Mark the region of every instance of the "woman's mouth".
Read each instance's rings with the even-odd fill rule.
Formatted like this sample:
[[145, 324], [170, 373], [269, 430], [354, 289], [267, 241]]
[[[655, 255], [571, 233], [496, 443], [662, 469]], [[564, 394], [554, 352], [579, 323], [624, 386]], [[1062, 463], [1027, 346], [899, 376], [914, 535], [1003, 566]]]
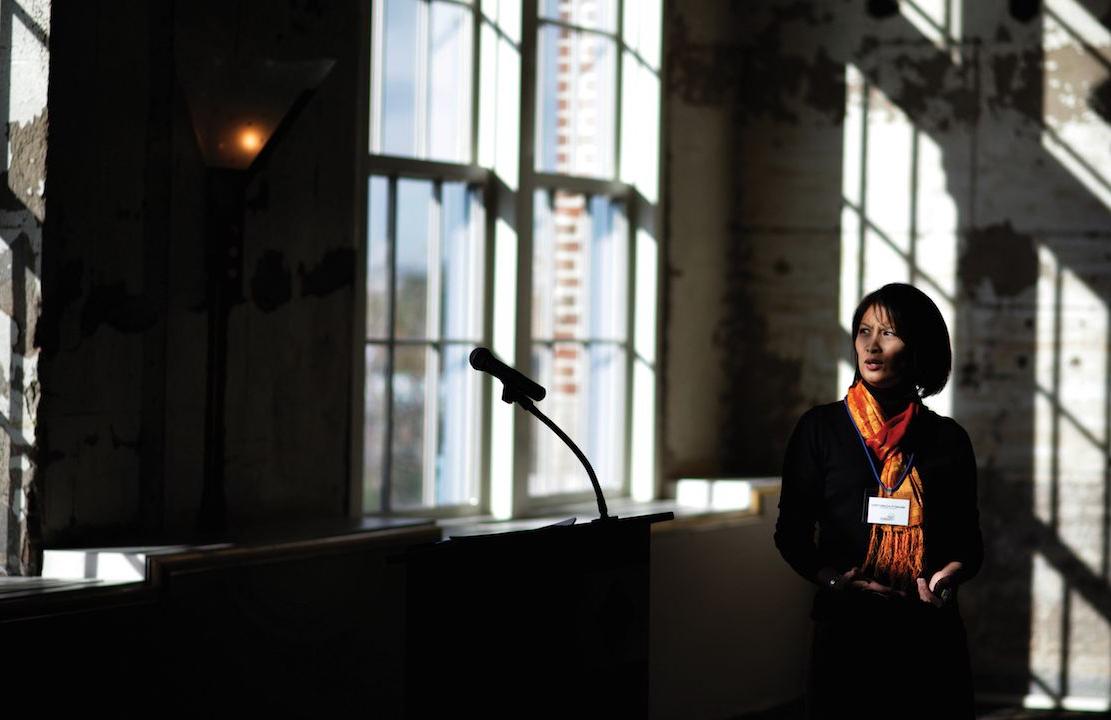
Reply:
[[870, 369], [877, 369], [883, 366], [883, 361], [873, 360], [866, 360], [864, 364]]

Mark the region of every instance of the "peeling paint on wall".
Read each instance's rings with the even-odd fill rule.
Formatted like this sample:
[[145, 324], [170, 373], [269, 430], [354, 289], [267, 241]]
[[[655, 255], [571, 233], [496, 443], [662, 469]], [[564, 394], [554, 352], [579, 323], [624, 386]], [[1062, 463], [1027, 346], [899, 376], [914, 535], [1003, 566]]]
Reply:
[[1016, 231], [1009, 222], [972, 229], [969, 234], [968, 241], [960, 261], [959, 272], [961, 281], [968, 296], [975, 296], [982, 282], [989, 283], [996, 296], [1014, 297], [1033, 288], [1037, 281], [1039, 271], [1035, 240], [1032, 236]]
[[106, 325], [121, 333], [130, 334], [141, 333], [151, 328], [159, 320], [160, 310], [146, 295], [128, 293], [123, 281], [110, 284], [93, 286], [89, 291], [82, 306], [80, 326], [83, 337], [89, 337], [102, 325]]
[[[867, 2], [776, 1], [726, 4], [694, 0], [669, 5], [668, 132], [668, 267], [674, 279], [667, 299], [665, 477], [688, 471], [775, 473], [793, 412], [784, 407], [833, 400], [845, 390], [828, 381], [828, 365], [845, 362], [837, 304], [859, 284], [909, 280], [936, 294], [952, 312], [953, 349], [952, 412], [972, 436], [981, 468], [981, 515], [991, 557], [980, 578], [961, 595], [981, 676], [988, 691], [1025, 695], [1036, 672], [1041, 691], [1107, 700], [1106, 659], [1111, 637], [1105, 617], [1090, 610], [1100, 604], [1093, 568], [1107, 568], [1106, 407], [1082, 415], [1078, 408], [1105, 393], [1106, 320], [1111, 302], [1111, 128], [1111, 79], [1107, 70], [1108, 0], [1048, 3], [1033, 16], [981, 3], [888, 3], [883, 18], [869, 16]], [[1068, 452], [1054, 473], [1042, 467], [1066, 437], [1090, 459], [1084, 468]], [[843, 259], [814, 263], [820, 232]], [[831, 279], [830, 274], [853, 263], [860, 245], [857, 273]], [[721, 400], [716, 416], [700, 397], [716, 390]], [[1061, 517], [1056, 528], [1044, 519], [1050, 506]], [[706, 366], [720, 368], [720, 376], [703, 381]], [[845, 88], [846, 71], [865, 87]], [[821, 329], [826, 323], [840, 331], [841, 342]], [[702, 287], [723, 288], [707, 300]], [[761, 425], [737, 407], [767, 419]], [[1052, 433], [1042, 418], [1057, 417]], [[1086, 586], [1083, 602], [1069, 599]], [[849, 99], [854, 115], [841, 114]]]
[[319, 263], [307, 270], [303, 263], [298, 265], [298, 272], [301, 282], [301, 297], [311, 296], [324, 297], [340, 289], [351, 286], [354, 279], [355, 253], [353, 248], [336, 248], [326, 252]]
[[273, 250], [266, 250], [258, 260], [251, 281], [251, 296], [256, 306], [264, 312], [271, 312], [290, 301], [292, 294], [292, 286], [291, 271], [282, 254]]
[[12, 193], [10, 197], [0, 198], [0, 208], [7, 210], [20, 210], [26, 208], [41, 223], [45, 217], [45, 164], [47, 145], [47, 113], [45, 108], [30, 123], [22, 124], [17, 122], [9, 123], [8, 133], [11, 161], [7, 174], [7, 189]]

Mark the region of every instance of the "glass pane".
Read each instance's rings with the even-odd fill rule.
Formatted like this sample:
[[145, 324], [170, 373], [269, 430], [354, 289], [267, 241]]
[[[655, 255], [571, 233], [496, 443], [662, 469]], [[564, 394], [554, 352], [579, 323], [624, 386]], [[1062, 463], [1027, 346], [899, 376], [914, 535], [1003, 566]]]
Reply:
[[389, 300], [388, 295], [389, 276], [388, 245], [388, 179], [374, 175], [368, 182], [367, 262], [366, 289], [367, 294], [366, 311], [366, 333], [368, 338], [386, 339], [388, 331]]
[[[493, 169], [510, 190], [516, 190], [519, 167], [519, 144], [520, 72], [521, 57], [518, 47], [508, 36], [511, 32], [504, 26], [495, 26], [485, 21], [482, 26], [480, 82], [479, 164]], [[519, 34], [519, 0], [517, 0], [516, 28], [514, 32]], [[508, 2], [501, 2], [498, 9], [503, 15]]]
[[384, 470], [384, 456], [387, 419], [386, 404], [386, 371], [388, 350], [385, 346], [372, 344], [365, 347], [365, 392], [364, 441], [364, 497], [363, 504], [365, 512], [374, 512], [381, 509], [381, 492]]
[[658, 160], [659, 148], [660, 82], [657, 72], [650, 69], [628, 52], [624, 52], [624, 75], [622, 91], [621, 168], [621, 180], [635, 185], [648, 202], [655, 203], [658, 193]]
[[455, 3], [421, 0], [384, 0], [380, 29], [376, 37], [373, 81], [375, 89], [373, 125], [379, 128], [380, 138], [372, 138], [372, 151], [387, 154], [468, 163], [471, 151], [471, 86], [473, 62], [473, 10]]
[[522, 20], [522, 0], [483, 0], [481, 11], [485, 20], [491, 22], [497, 26], [507, 41], [513, 44], [519, 44]]
[[538, 191], [534, 197], [533, 300], [532, 317], [533, 337], [537, 339], [594, 339], [623, 340], [627, 333], [628, 241], [623, 206], [601, 196], [588, 200], [584, 195], [562, 191]]
[[637, 356], [651, 364], [656, 363], [657, 323], [657, 278], [659, 255], [658, 243], [654, 235], [651, 213], [643, 212], [636, 236], [636, 275], [634, 308], [635, 312], [634, 349]]
[[482, 338], [483, 260], [481, 195], [478, 189], [468, 187], [461, 183], [445, 183], [442, 192], [443, 218], [442, 279], [442, 337], [450, 339], [478, 342]]
[[468, 360], [471, 345], [448, 345], [443, 352], [440, 375], [439, 402], [440, 411], [439, 426], [439, 443], [437, 459], [437, 480], [435, 502], [440, 505], [477, 505], [480, 467], [480, 448], [478, 440], [481, 426], [481, 376], [470, 367]]
[[614, 174], [615, 60], [615, 42], [610, 38], [549, 25], [540, 30], [537, 87], [537, 167], [540, 171], [609, 178]]
[[427, 424], [426, 371], [428, 350], [424, 347], [398, 347], [395, 351], [395, 368], [393, 380], [393, 417], [391, 497], [394, 508], [408, 508], [420, 506], [425, 495], [425, 469], [424, 456], [428, 431]]
[[662, 0], [639, 0], [635, 2], [626, 2], [624, 8], [623, 33], [626, 46], [634, 50], [653, 69], [658, 70], [660, 66], [662, 20]]
[[[557, 343], [553, 345], [535, 345], [533, 352], [533, 372], [548, 393], [540, 408], [578, 444], [592, 464], [603, 487], [621, 488], [624, 475], [625, 393], [625, 353], [618, 345], [610, 343]], [[538, 423], [530, 423], [530, 463], [529, 492], [532, 496], [572, 492], [588, 492], [592, 489], [586, 471], [570, 449], [551, 430]]]
[[424, 338], [428, 336], [429, 283], [431, 279], [429, 270], [430, 260], [433, 201], [433, 185], [430, 181], [400, 179], [397, 184], [396, 336], [400, 338]]
[[626, 354], [620, 346], [607, 342], [587, 345], [586, 369], [587, 379], [585, 385], [588, 401], [587, 420], [588, 432], [583, 449], [595, 467], [601, 486], [611, 488], [621, 488], [624, 476], [626, 401]]
[[420, 55], [420, 29], [423, 12], [421, 0], [384, 0], [383, 20], [384, 28], [379, 54], [382, 80], [381, 101], [376, 111], [380, 112], [381, 152], [398, 155], [416, 155], [418, 151], [417, 120], [419, 90], [418, 59]]
[[472, 10], [458, 5], [434, 1], [431, 5], [431, 16], [429, 36], [429, 93], [428, 106], [429, 159], [469, 163], [471, 142], [471, 92], [473, 51]]
[[539, 12], [541, 18], [553, 19], [583, 27], [601, 30], [609, 32], [616, 32], [617, 0], [542, 0]]
[[590, 243], [588, 251], [589, 282], [588, 337], [621, 340], [625, 338], [628, 320], [627, 314], [628, 260], [628, 233], [623, 204], [614, 202], [608, 198], [595, 196], [590, 201]]

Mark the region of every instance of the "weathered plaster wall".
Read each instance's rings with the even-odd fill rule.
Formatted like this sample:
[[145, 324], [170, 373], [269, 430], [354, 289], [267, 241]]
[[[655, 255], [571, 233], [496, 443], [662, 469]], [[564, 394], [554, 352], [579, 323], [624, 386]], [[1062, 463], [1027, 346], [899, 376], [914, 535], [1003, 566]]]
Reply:
[[51, 218], [46, 237], [44, 319], [39, 331], [44, 395], [38, 428], [44, 492], [44, 535], [47, 542], [93, 542], [180, 537], [195, 528], [203, 481], [206, 341], [204, 169], [175, 67], [178, 47], [187, 43], [207, 52], [282, 60], [336, 58], [332, 70], [248, 190], [245, 226], [243, 296], [229, 319], [226, 478], [230, 526], [344, 515], [349, 461], [348, 436], [356, 154], [355, 111], [358, 46], [357, 3], [245, 2], [144, 3], [73, 3], [54, 15], [54, 41], [63, 50], [52, 59], [51, 113], [63, 119], [51, 128]]
[[3, 162], [0, 205], [0, 423], [4, 431], [0, 438], [0, 537], [5, 551], [0, 559], [0, 574], [34, 572], [30, 523], [37, 522], [38, 474], [31, 449], [38, 402], [38, 349], [32, 344], [40, 309], [40, 264], [45, 190], [50, 10], [49, 0], [0, 3], [0, 117], [5, 132], [0, 138], [0, 158]]
[[1111, 132], [1108, 127], [1111, 3], [1101, 0], [1036, 3], [903, 2], [901, 12], [873, 17], [867, 8], [894, 4], [847, 0], [769, 0], [761, 2], [675, 2], [668, 9], [668, 323], [666, 327], [665, 474], [776, 474], [793, 421], [809, 406], [842, 396], [848, 338], [841, 326], [861, 293], [888, 281], [914, 281], [938, 299], [954, 336], [955, 366], [949, 394], [932, 402], [968, 428], [979, 456], [981, 509], [989, 556], [982, 575], [961, 594], [980, 693], [1108, 700], [1111, 621], [1108, 581], [1108, 310], [1111, 281]]

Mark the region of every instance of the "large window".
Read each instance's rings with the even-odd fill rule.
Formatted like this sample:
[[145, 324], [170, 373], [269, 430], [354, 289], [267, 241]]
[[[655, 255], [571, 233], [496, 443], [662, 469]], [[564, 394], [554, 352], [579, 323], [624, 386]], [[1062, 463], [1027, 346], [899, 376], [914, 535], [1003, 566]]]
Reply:
[[501, 387], [469, 369], [468, 354], [475, 345], [489, 345], [503, 360], [533, 375], [549, 392], [538, 407], [563, 427], [590, 456], [607, 493], [652, 497], [655, 487], [656, 206], [659, 155], [660, 3], [614, 0], [377, 0], [370, 5], [364, 365], [360, 477], [364, 512], [487, 513], [505, 517], [591, 496], [589, 481], [573, 455], [544, 427], [498, 400]]

